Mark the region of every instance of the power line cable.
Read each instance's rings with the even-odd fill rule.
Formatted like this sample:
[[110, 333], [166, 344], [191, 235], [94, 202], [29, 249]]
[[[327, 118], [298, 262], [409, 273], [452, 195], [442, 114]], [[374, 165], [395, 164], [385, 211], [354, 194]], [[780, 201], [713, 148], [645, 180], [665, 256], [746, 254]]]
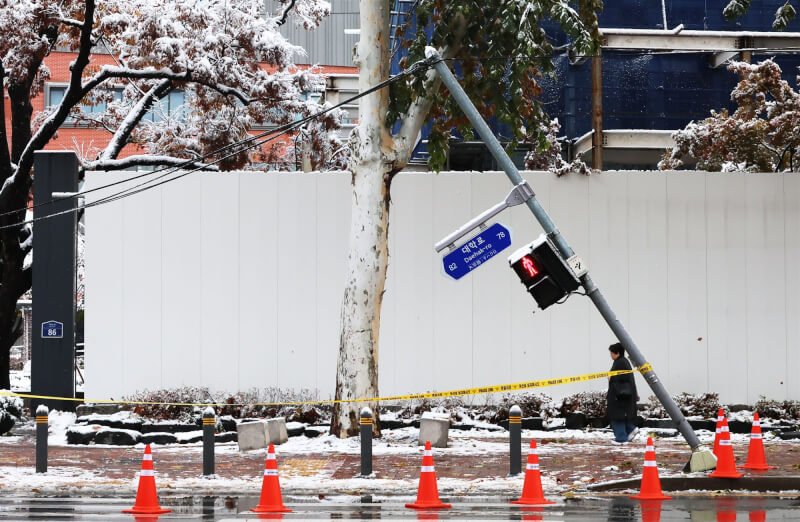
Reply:
[[[244, 151], [260, 146], [281, 136], [323, 115], [360, 98], [370, 94], [432, 65], [429, 61], [420, 61], [398, 74], [358, 94], [339, 103], [298, 120], [271, 130], [228, 145], [201, 157], [200, 160], [205, 159], [222, 151], [235, 147], [239, 147], [250, 142], [255, 142], [216, 160], [158, 183], [153, 183], [180, 170], [181, 166], [186, 165], [197, 164], [198, 159], [191, 159], [181, 165], [167, 168], [168, 171], [157, 178], [146, 181], [134, 187], [130, 187], [119, 192], [82, 206], [43, 216], [6, 225], [0, 226], [0, 230], [22, 226], [46, 219], [115, 201], [156, 187], [198, 171], [205, 170], [208, 166], [216, 164]], [[0, 214], [2, 216], [34, 208], [39, 205], [52, 204], [57, 201], [79, 197], [85, 194], [138, 179], [161, 171], [151, 172], [84, 191], [79, 192], [62, 199], [52, 200], [36, 205]], [[275, 135], [261, 141], [253, 141], [273, 134]]]

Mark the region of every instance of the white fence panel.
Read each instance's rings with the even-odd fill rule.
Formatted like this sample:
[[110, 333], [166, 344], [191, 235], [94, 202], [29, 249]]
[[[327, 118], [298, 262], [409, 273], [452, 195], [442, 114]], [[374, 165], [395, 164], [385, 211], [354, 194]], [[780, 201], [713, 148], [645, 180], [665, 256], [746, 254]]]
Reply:
[[[191, 385], [231, 392], [271, 386], [318, 389], [321, 399], [333, 396], [341, 299], [344, 286], [351, 199], [349, 174], [201, 173], [121, 201], [86, 211], [86, 397], [121, 397], [137, 390]], [[717, 391], [724, 402], [754, 402], [762, 394], [774, 399], [800, 398], [800, 279], [795, 269], [800, 263], [800, 177], [790, 174], [729, 174], [678, 172], [611, 172], [589, 177], [526, 173], [539, 199], [577, 253], [583, 257], [608, 300], [672, 393]], [[507, 255], [541, 233], [526, 207], [516, 207], [497, 218], [512, 229], [513, 247], [457, 283], [446, 277], [433, 244], [473, 216], [502, 199], [511, 187], [502, 173], [399, 174], [393, 181], [389, 234], [390, 262], [383, 301], [380, 346], [380, 387], [383, 395], [452, 389], [597, 372], [611, 367], [606, 348], [614, 336], [586, 297], [575, 295], [542, 313], [505, 263]], [[541, 390], [558, 398], [581, 390], [604, 390], [605, 380]], [[88, 173], [87, 189], [124, 178], [132, 173]], [[90, 194], [89, 201], [120, 189], [115, 187]], [[650, 394], [639, 377], [641, 399]]]

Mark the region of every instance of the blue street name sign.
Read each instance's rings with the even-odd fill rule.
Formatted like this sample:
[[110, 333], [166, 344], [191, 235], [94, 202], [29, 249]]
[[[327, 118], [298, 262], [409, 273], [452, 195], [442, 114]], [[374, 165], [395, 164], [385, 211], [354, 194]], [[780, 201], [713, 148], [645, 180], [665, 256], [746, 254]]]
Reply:
[[42, 323], [41, 328], [41, 338], [63, 338], [63, 323], [56, 321], [48, 321]]
[[457, 280], [477, 268], [503, 250], [511, 245], [511, 236], [509, 230], [499, 223], [496, 223], [465, 242], [443, 258], [444, 271], [447, 275]]

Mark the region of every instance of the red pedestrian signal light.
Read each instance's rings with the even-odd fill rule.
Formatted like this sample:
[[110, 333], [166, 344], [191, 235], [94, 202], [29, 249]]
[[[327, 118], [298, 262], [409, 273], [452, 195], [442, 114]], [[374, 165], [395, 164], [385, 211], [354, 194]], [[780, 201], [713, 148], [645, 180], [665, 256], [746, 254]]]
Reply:
[[580, 281], [566, 263], [550, 240], [544, 234], [535, 241], [521, 248], [509, 257], [509, 264], [518, 276], [523, 284], [542, 310], [559, 301], [580, 286]]
[[536, 268], [534, 262], [530, 256], [524, 256], [521, 260], [521, 265], [527, 274], [527, 276], [532, 278], [536, 276], [539, 272]]

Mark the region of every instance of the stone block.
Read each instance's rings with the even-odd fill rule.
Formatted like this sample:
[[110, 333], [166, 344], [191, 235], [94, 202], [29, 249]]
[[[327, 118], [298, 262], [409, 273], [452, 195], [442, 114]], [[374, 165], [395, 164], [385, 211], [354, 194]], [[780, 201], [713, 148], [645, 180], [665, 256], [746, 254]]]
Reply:
[[568, 414], [565, 421], [565, 425], [567, 429], [582, 429], [586, 427], [588, 423], [587, 417], [584, 413], [580, 412], [573, 412]]
[[290, 422], [286, 424], [287, 432], [289, 437], [297, 436], [301, 436], [305, 430], [305, 425], [301, 423], [297, 422]]
[[71, 426], [66, 430], [67, 444], [88, 444], [94, 441], [96, 433], [102, 426], [96, 425], [90, 425], [88, 426], [83, 425], [79, 426]]
[[203, 439], [203, 433], [201, 429], [197, 431], [187, 432], [183, 432], [176, 434], [177, 442], [181, 444], [185, 444], [201, 442]]
[[94, 440], [95, 444], [114, 445], [134, 445], [141, 441], [142, 434], [136, 431], [103, 427], [97, 431]]
[[261, 449], [267, 447], [267, 439], [266, 422], [262, 421], [242, 423], [237, 425], [237, 440], [240, 451], [247, 451], [255, 449]]
[[224, 432], [215, 434], [215, 443], [233, 442], [237, 442], [237, 432], [233, 431]]
[[436, 417], [432, 416], [423, 416], [420, 422], [419, 435], [419, 445], [424, 445], [426, 441], [430, 441], [432, 447], [436, 447], [443, 448], [447, 447], [448, 438], [450, 423], [449, 418]]
[[267, 444], [272, 444], [277, 445], [282, 444], [288, 441], [288, 434], [284, 416], [272, 419], [268, 419], [266, 426]]
[[166, 432], [151, 432], [149, 433], [145, 433], [142, 435], [141, 442], [145, 444], [157, 444], [161, 445], [177, 443], [177, 438], [174, 434]]
[[305, 428], [303, 432], [304, 437], [313, 438], [326, 434], [330, 431], [330, 426], [311, 426]]

